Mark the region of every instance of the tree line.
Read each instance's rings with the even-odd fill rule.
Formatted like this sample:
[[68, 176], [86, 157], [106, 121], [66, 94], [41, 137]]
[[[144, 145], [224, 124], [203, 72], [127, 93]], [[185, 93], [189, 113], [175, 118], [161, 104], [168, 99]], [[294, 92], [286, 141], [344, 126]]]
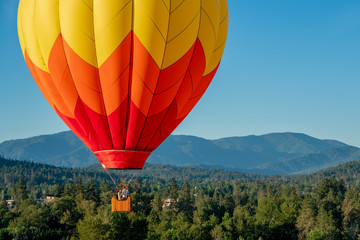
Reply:
[[[14, 210], [10, 211], [3, 200], [0, 206], [0, 239], [159, 239], [244, 239], [248, 240], [273, 239], [358, 239], [360, 232], [360, 215], [359, 162], [352, 162], [329, 170], [307, 175], [295, 176], [270, 176], [246, 174], [213, 169], [181, 168], [166, 166], [149, 165], [130, 182], [129, 188], [133, 201], [133, 213], [111, 213], [110, 200], [114, 193], [114, 186], [106, 173], [93, 169], [67, 169], [26, 162], [16, 162], [0, 158], [0, 189], [5, 191], [4, 197], [14, 199], [16, 204]], [[44, 189], [55, 196], [55, 200], [44, 204], [39, 200]], [[5, 174], [14, 175], [11, 181], [5, 181]], [[40, 178], [48, 179], [41, 182]], [[15, 173], [20, 173], [16, 178]]]
[[[360, 190], [357, 186], [347, 187], [343, 180], [325, 178], [309, 193], [302, 192], [298, 186], [252, 183], [240, 181], [229, 181], [209, 182], [206, 186], [194, 187], [187, 182], [180, 186], [174, 178], [167, 184], [153, 185], [138, 179], [129, 185], [133, 203], [133, 213], [110, 213], [110, 200], [114, 192], [109, 183], [103, 180], [98, 187], [91, 178], [85, 184], [80, 177], [71, 183], [57, 184], [53, 187], [55, 200], [43, 205], [33, 199], [21, 177], [20, 178], [11, 189], [16, 205], [13, 211], [8, 210], [5, 201], [0, 204], [0, 239], [154, 239], [281, 239], [358, 239], [360, 232]], [[163, 204], [166, 199], [170, 200], [167, 205]]]

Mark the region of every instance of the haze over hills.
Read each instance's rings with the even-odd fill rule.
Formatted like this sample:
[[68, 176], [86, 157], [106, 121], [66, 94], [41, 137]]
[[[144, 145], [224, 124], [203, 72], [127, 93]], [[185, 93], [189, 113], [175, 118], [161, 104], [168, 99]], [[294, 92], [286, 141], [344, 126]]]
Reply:
[[[346, 162], [360, 159], [360, 149], [334, 140], [322, 140], [300, 133], [272, 133], [267, 135], [223, 138], [215, 140], [209, 140], [192, 136], [172, 135], [156, 150], [151, 155], [148, 162], [181, 166], [198, 166], [210, 168], [220, 168], [246, 172], [272, 174], [286, 174], [312, 172], [337, 165]], [[96, 158], [71, 131], [48, 135], [44, 135], [25, 139], [6, 141], [0, 144], [0, 155], [13, 159], [25, 160], [58, 166], [75, 167], [84, 167], [97, 162]]]

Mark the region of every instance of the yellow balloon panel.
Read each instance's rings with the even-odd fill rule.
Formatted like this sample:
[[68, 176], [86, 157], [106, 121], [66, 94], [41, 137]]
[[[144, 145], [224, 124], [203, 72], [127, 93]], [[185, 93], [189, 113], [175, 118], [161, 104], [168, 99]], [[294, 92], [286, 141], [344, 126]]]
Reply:
[[165, 38], [167, 34], [168, 30], [169, 12], [167, 8], [165, 3], [161, 0], [151, 0], [153, 1], [145, 0], [136, 0], [138, 1], [134, 1], [135, 6], [134, 10], [137, 15], [137, 11], [140, 7], [142, 9], [144, 14], [148, 15], [148, 16], [162, 35]]
[[23, 39], [24, 39], [23, 43], [25, 47], [27, 53], [34, 64], [41, 69], [48, 72], [48, 69], [42, 54], [37, 37], [36, 30], [36, 26], [34, 21], [35, 5], [35, 0], [28, 0], [24, 1], [21, 1], [21, 8], [19, 8], [19, 14], [21, 14], [21, 26], [22, 28], [18, 31], [22, 31]]
[[220, 19], [223, 19], [219, 22], [223, 22], [226, 19], [228, 22], [228, 7], [227, 0], [219, 0], [220, 14]]
[[228, 21], [227, 5], [226, 1], [222, 0], [211, 0], [202, 2], [203, 10], [201, 14], [201, 19], [199, 35], [199, 39], [204, 49], [206, 61], [206, 67], [204, 75], [206, 75], [213, 71], [218, 64], [221, 58], [221, 55], [224, 49], [221, 47], [225, 43], [227, 31]]
[[165, 49], [167, 33], [168, 29], [169, 17], [169, 13], [166, 6], [162, 0], [155, 0], [151, 1], [147, 0], [140, 0], [134, 2], [134, 15], [133, 24], [134, 32], [147, 50], [154, 60], [159, 68], [161, 67], [163, 61], [163, 57]]
[[167, 38], [166, 50], [163, 63], [160, 69], [165, 69], [177, 61], [186, 54], [193, 45], [197, 37], [199, 29], [200, 13], [200, 0], [187, 0], [180, 5], [170, 14], [169, 31]]
[[226, 0], [221, 0], [220, 11], [220, 23], [217, 35], [217, 39], [214, 48], [212, 55], [208, 64], [208, 68], [209, 70], [214, 69], [217, 67], [222, 57], [224, 51], [226, 40], [228, 29], [228, 11], [227, 4]]
[[184, 0], [171, 0], [170, 12], [172, 12], [176, 10], [183, 2], [184, 4]]
[[220, 20], [220, 11], [219, 0], [205, 0], [207, 1], [202, 1], [202, 8], [207, 17], [208, 18], [213, 29], [213, 33], [216, 38], [216, 36], [218, 31]]
[[206, 67], [205, 71], [203, 75], [205, 75], [212, 71], [212, 70], [209, 65], [210, 61], [216, 42], [216, 34], [212, 25], [212, 23], [207, 14], [202, 10], [201, 15], [201, 20], [199, 34], [199, 39], [204, 50], [206, 62]]
[[191, 23], [191, 24], [184, 29], [184, 31], [167, 43], [166, 48], [163, 65], [162, 68], [164, 69], [168, 67], [177, 61], [186, 54], [196, 41], [198, 32], [199, 30], [200, 14], [198, 14]]
[[61, 32], [65, 40], [74, 51], [76, 53], [84, 60], [91, 65], [95, 67], [98, 67], [95, 49], [94, 28], [93, 13], [92, 9], [93, 5], [92, 0], [63, 0], [59, 2], [59, 12]]
[[[188, 27], [193, 24], [194, 20], [196, 19], [199, 14], [200, 10], [200, 0], [190, 0], [186, 1], [173, 11], [171, 12], [170, 16], [169, 31], [167, 40], [170, 41], [175, 38], [183, 32]], [[197, 24], [198, 26], [198, 21]]]
[[59, 4], [58, 0], [36, 0], [35, 7], [34, 25], [36, 26], [36, 30], [37, 40], [43, 56], [45, 63], [48, 69], [48, 62], [50, 53], [55, 42], [60, 33], [59, 16], [59, 12], [58, 10]]
[[132, 0], [125, 1], [113, 0], [103, 1], [105, 0], [94, 0], [94, 27], [96, 50], [98, 66], [101, 66], [110, 56], [114, 51], [122, 42], [128, 35], [132, 29], [132, 12], [133, 8], [132, 4]]

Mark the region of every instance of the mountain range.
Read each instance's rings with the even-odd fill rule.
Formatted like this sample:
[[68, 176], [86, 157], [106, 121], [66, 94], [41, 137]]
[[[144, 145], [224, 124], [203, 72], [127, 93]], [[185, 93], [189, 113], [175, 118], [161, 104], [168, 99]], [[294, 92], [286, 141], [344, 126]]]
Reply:
[[[177, 135], [172, 135], [149, 156], [148, 163], [168, 164], [178, 166], [195, 166], [209, 168], [218, 168], [252, 173], [275, 174], [293, 174], [308, 173], [334, 166], [346, 162], [360, 159], [360, 149], [335, 140], [322, 140], [300, 133], [273, 133], [257, 136], [233, 137], [210, 140], [193, 136]], [[6, 141], [0, 144], [0, 155], [7, 158], [30, 161], [58, 166], [77, 168], [85, 167], [98, 162], [96, 157], [72, 132], [68, 131], [55, 134], [38, 136], [24, 139]]]

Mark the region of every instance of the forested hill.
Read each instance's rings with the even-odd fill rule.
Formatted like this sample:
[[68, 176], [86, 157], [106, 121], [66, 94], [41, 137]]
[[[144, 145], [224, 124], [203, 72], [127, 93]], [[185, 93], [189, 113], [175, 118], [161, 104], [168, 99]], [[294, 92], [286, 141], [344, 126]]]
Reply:
[[142, 170], [130, 170], [126, 171], [122, 170], [109, 170], [105, 171], [100, 164], [94, 164], [85, 168], [71, 168], [59, 167], [43, 164], [26, 161], [13, 160], [0, 157], [0, 186], [11, 184], [18, 179], [19, 176], [22, 176], [24, 181], [29, 183], [30, 185], [51, 184], [63, 184], [67, 182], [71, 182], [78, 178], [82, 178], [86, 181], [91, 177], [98, 185], [105, 178], [108, 182], [112, 181], [109, 174], [117, 180], [120, 178], [125, 179], [135, 178], [146, 179], [153, 181], [170, 182], [174, 177], [180, 184], [186, 181], [195, 182], [217, 181], [239, 179], [248, 179], [265, 178], [265, 176], [259, 175], [228, 171], [220, 169], [209, 169], [190, 167], [179, 167], [168, 165], [154, 164], [146, 163]]
[[[192, 136], [172, 135], [151, 154], [147, 162], [173, 165], [178, 166], [200, 166], [210, 168], [220, 168], [228, 170], [236, 170], [244, 172], [271, 174], [284, 174], [312, 172], [337, 165], [346, 162], [360, 159], [360, 149], [334, 140], [322, 140], [300, 133], [272, 133], [267, 135], [224, 138], [215, 140], [210, 140]], [[85, 167], [98, 162], [96, 158], [72, 132], [63, 132], [55, 134], [39, 136], [26, 139], [7, 141], [0, 144], [0, 155], [13, 159], [25, 160], [65, 167]]]
[[[130, 191], [133, 206], [132, 213], [111, 213], [110, 201], [115, 189], [109, 185], [110, 179], [98, 164], [84, 169], [75, 169], [56, 167], [23, 161], [14, 161], [0, 157], [0, 190], [4, 190], [6, 199], [14, 199], [15, 208], [9, 212], [5, 200], [0, 205], [0, 239], [51, 239], [55, 240], [70, 239], [106, 239], [110, 240], [121, 239], [190, 239], [194, 240], [211, 239], [275, 239], [279, 240], [322, 239], [357, 239], [360, 234], [360, 212], [359, 197], [360, 161], [350, 162], [328, 170], [306, 175], [271, 175], [247, 174], [216, 169], [205, 169], [189, 167], [176, 167], [167, 165], [147, 164], [143, 171], [137, 171], [133, 181], [127, 181]], [[44, 192], [55, 195], [51, 202], [41, 198]], [[134, 171], [122, 172], [121, 176], [129, 180]]]
[[195, 185], [210, 182], [241, 180], [252, 182], [261, 182], [268, 183], [273, 181], [286, 183], [290, 182], [302, 184], [314, 185], [325, 178], [333, 178], [342, 179], [348, 184], [354, 184], [356, 185], [360, 183], [360, 161], [354, 161], [342, 164], [338, 166], [310, 174], [296, 175], [269, 175], [245, 173], [220, 169], [209, 169], [197, 167], [188, 167], [190, 166], [179, 167], [168, 165], [146, 163], [142, 170], [117, 171], [118, 170], [108, 171], [103, 170], [100, 164], [94, 164], [85, 168], [71, 168], [59, 167], [43, 164], [25, 161], [10, 160], [0, 156], [0, 187], [11, 184], [17, 180], [19, 176], [23, 177], [24, 181], [29, 183], [29, 185], [54, 184], [63, 184], [67, 182], [72, 182], [81, 177], [85, 182], [91, 178], [99, 185], [104, 178], [110, 183], [112, 181], [108, 173], [117, 180], [134, 178], [139, 179], [147, 179], [148, 181], [155, 182], [170, 183], [173, 177], [181, 184], [187, 181]]
[[343, 179], [346, 183], [357, 186], [360, 186], [360, 162], [358, 159], [357, 161], [353, 161], [345, 163], [335, 167], [329, 168], [325, 170], [321, 170], [315, 173], [308, 175], [299, 175], [298, 177], [304, 178], [307, 176], [311, 177], [308, 179], [313, 179], [313, 181], [318, 181], [325, 178], [332, 178]]

